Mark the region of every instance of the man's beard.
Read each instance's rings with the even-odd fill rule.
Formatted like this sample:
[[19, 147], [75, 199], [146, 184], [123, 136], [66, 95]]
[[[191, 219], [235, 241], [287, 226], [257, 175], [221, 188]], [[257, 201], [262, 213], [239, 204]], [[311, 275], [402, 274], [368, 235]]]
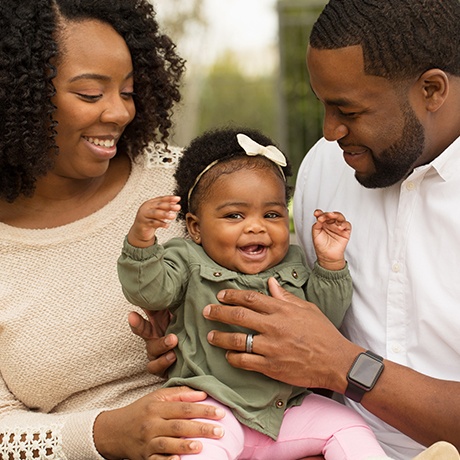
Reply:
[[365, 176], [360, 176], [355, 173], [355, 177], [360, 184], [367, 188], [381, 188], [390, 186], [405, 178], [411, 172], [416, 161], [423, 153], [425, 141], [424, 131], [413, 110], [410, 108], [405, 110], [405, 123], [403, 133], [400, 139], [388, 148], [381, 152], [378, 159], [372, 154], [375, 170], [373, 174]]

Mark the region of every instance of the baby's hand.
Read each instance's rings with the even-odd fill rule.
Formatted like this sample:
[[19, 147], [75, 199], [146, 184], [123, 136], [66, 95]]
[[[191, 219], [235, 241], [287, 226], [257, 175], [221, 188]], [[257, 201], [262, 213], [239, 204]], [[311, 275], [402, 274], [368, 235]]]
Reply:
[[319, 265], [330, 270], [338, 270], [342, 269], [346, 266], [344, 255], [345, 249], [350, 237], [351, 231], [351, 225], [340, 212], [327, 212], [317, 209], [314, 213], [317, 220], [312, 227], [312, 237]]
[[155, 231], [159, 228], [167, 228], [171, 222], [175, 219], [180, 208], [179, 202], [181, 197], [175, 196], [163, 196], [151, 199], [143, 203], [138, 210], [135, 220], [128, 234], [128, 242], [135, 247], [145, 248], [154, 244], [155, 238]]

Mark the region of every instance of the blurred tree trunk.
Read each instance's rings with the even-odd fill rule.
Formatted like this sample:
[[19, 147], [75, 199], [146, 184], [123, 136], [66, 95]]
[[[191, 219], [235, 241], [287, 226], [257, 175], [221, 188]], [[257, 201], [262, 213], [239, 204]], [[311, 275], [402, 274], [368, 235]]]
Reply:
[[328, 0], [278, 0], [277, 4], [279, 23], [280, 62], [280, 75], [279, 94], [281, 138], [281, 144], [285, 149], [292, 163], [293, 169], [296, 173], [302, 160], [309, 149], [322, 135], [322, 123], [323, 113], [321, 105], [317, 100], [310, 88], [306, 62], [306, 52], [310, 31], [317, 17]]

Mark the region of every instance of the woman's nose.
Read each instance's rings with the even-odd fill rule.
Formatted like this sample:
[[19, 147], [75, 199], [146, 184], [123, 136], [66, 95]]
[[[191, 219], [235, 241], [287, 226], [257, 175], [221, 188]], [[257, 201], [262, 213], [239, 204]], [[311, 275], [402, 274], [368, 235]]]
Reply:
[[120, 95], [109, 98], [107, 101], [106, 105], [101, 115], [101, 121], [105, 123], [113, 123], [120, 126], [125, 126], [131, 122], [134, 117], [135, 113], [135, 108], [134, 103], [132, 99], [125, 99]]

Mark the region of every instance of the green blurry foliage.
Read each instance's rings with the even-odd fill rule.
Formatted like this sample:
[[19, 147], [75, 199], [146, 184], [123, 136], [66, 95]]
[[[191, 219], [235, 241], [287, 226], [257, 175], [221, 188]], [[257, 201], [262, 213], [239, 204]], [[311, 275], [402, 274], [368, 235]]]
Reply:
[[213, 127], [229, 124], [246, 126], [258, 129], [270, 137], [277, 139], [277, 102], [276, 73], [259, 76], [248, 76], [240, 67], [239, 57], [229, 50], [218, 59], [212, 67], [202, 87], [200, 102], [200, 111], [198, 129], [201, 132]]

